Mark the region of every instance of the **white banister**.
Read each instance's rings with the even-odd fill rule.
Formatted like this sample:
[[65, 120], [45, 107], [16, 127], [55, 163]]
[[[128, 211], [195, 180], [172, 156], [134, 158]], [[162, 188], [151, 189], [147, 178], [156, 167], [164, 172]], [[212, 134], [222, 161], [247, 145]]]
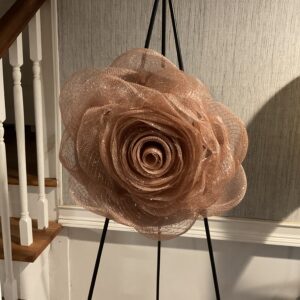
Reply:
[[2, 59], [0, 59], [0, 198], [1, 216], [2, 236], [4, 257], [5, 273], [5, 280], [3, 293], [6, 300], [17, 300], [17, 290], [16, 281], [14, 277], [13, 271], [12, 256], [11, 239], [10, 222], [10, 215], [9, 200], [8, 189], [7, 170], [6, 153], [4, 139], [4, 130], [3, 123], [6, 118], [4, 95], [3, 73], [2, 66]]
[[32, 222], [28, 210], [27, 183], [26, 164], [25, 141], [24, 107], [23, 102], [23, 96], [21, 82], [21, 73], [20, 68], [23, 63], [22, 34], [21, 33], [12, 45], [9, 50], [9, 60], [13, 70], [12, 74], [13, 78], [13, 91], [14, 101], [15, 121], [16, 129], [17, 147], [18, 161], [19, 183], [21, 211], [21, 216], [19, 224], [20, 230], [20, 239], [21, 245], [29, 245], [33, 242], [32, 233]]
[[40, 62], [42, 59], [41, 29], [40, 16], [40, 12], [39, 10], [29, 23], [29, 38], [30, 54], [30, 58], [33, 62], [33, 78], [34, 100], [35, 116], [36, 136], [37, 156], [38, 178], [39, 191], [38, 204], [38, 229], [48, 228], [48, 202], [46, 198], [45, 189], [44, 152], [43, 137], [43, 106], [42, 87], [40, 75]]

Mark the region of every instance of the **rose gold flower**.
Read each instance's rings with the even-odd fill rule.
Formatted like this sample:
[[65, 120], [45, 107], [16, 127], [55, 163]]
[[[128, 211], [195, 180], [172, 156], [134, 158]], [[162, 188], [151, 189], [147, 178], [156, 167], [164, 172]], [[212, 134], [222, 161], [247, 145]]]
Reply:
[[240, 119], [234, 115], [222, 104], [213, 100], [208, 90], [199, 80], [184, 73], [168, 60], [153, 50], [133, 49], [120, 56], [106, 70], [87, 70], [76, 73], [64, 86], [61, 93], [60, 104], [65, 130], [61, 145], [60, 158], [63, 165], [70, 172], [70, 191], [74, 200], [88, 209], [119, 222], [133, 227], [139, 232], [156, 239], [167, 239], [182, 234], [190, 228], [198, 217], [219, 214], [237, 205], [244, 196], [246, 189], [246, 178], [241, 164], [247, 151], [247, 133]]

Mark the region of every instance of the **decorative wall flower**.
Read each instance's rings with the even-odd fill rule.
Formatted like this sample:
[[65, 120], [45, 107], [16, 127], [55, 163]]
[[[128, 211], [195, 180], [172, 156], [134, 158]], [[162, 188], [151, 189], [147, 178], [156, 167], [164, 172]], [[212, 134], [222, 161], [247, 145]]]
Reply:
[[246, 177], [241, 164], [246, 154], [248, 142], [246, 130], [240, 119], [233, 114], [222, 104], [213, 100], [208, 90], [199, 80], [184, 73], [167, 59], [155, 51], [146, 49], [133, 49], [121, 55], [105, 70], [85, 70], [74, 74], [64, 86], [61, 93], [60, 102], [62, 117], [65, 128], [60, 151], [60, 158], [63, 165], [70, 173], [70, 189], [72, 198], [81, 205], [92, 211], [126, 225], [134, 227], [138, 231], [154, 239], [170, 239], [187, 231], [199, 216], [217, 215], [232, 208], [240, 202], [246, 192]]

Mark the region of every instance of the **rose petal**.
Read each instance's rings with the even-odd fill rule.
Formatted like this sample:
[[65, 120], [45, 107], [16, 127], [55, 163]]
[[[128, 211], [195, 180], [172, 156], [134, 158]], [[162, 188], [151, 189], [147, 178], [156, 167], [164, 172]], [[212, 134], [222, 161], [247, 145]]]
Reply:
[[220, 193], [214, 204], [209, 207], [203, 214], [207, 216], [215, 215], [219, 215], [229, 210], [237, 205], [243, 198], [246, 192], [247, 186], [247, 181], [246, 176], [244, 170], [241, 165], [235, 174], [235, 175], [223, 188], [222, 193]]
[[209, 113], [220, 117], [226, 126], [229, 137], [229, 143], [232, 150], [235, 158], [239, 163], [243, 162], [247, 152], [248, 146], [248, 137], [247, 132], [244, 125], [240, 119], [236, 116], [226, 107], [223, 104], [216, 101], [206, 101], [205, 106]]

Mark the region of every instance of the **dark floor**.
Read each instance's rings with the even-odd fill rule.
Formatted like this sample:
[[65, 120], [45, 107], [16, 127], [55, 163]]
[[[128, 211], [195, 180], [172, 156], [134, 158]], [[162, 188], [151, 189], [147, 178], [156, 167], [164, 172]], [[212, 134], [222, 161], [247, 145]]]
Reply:
[[[10, 176], [15, 176], [18, 172], [17, 146], [16, 137], [15, 125], [11, 124], [4, 124], [4, 128], [5, 130], [4, 139], [6, 147], [8, 174]], [[36, 139], [34, 129], [34, 127], [26, 125], [25, 128], [26, 153], [26, 161], [27, 173], [33, 176], [37, 176], [37, 171], [36, 148]]]

